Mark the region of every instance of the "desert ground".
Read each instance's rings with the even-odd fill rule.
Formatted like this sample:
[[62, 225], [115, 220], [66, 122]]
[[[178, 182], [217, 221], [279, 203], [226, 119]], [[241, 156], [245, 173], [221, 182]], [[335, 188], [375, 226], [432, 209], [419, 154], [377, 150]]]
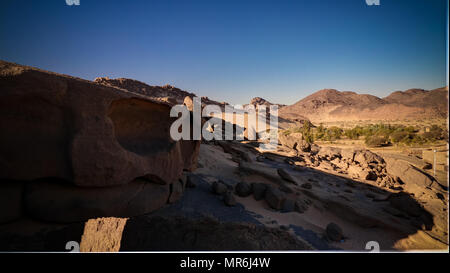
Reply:
[[[382, 251], [448, 251], [448, 139], [420, 146], [391, 145], [379, 147], [369, 147], [361, 140], [336, 139], [332, 141], [308, 140], [306, 135], [291, 129], [306, 124], [302, 112], [292, 118], [282, 116], [276, 149], [269, 151], [260, 148], [267, 140], [173, 140], [168, 131], [175, 118], [169, 116], [171, 107], [178, 104], [191, 108], [193, 94], [171, 86], [152, 86], [133, 80], [100, 78], [90, 81], [2, 61], [0, 65], [0, 133], [0, 198], [0, 251], [86, 251], [233, 250], [346, 251], [370, 251], [375, 244]], [[429, 94], [444, 94], [444, 88], [432, 92], [421, 90], [409, 92], [430, 99]], [[399, 102], [392, 97], [379, 105], [391, 109]], [[442, 111], [427, 108], [423, 113], [440, 116]], [[320, 96], [331, 94], [337, 99], [341, 94], [336, 91], [319, 92]], [[226, 103], [207, 99], [208, 103], [223, 107]], [[352, 112], [347, 104], [338, 114]], [[301, 108], [310, 105], [308, 100], [295, 105]], [[378, 109], [365, 111], [366, 117], [377, 113]], [[435, 165], [433, 149], [438, 150]], [[326, 109], [338, 109], [328, 105]], [[291, 108], [288, 115], [295, 114]]]

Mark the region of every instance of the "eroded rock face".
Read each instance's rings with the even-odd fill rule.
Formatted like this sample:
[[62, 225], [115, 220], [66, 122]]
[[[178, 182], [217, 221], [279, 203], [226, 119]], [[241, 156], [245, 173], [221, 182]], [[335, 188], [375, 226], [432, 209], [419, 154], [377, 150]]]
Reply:
[[280, 143], [282, 145], [301, 152], [309, 152], [311, 149], [311, 145], [306, 141], [301, 133], [293, 133], [286, 135], [282, 132], [278, 134], [278, 139]]
[[188, 154], [189, 148], [171, 139], [169, 133], [171, 122], [169, 105], [155, 101], [141, 95], [79, 79], [38, 70], [5, 62], [0, 62], [0, 95], [1, 123], [0, 149], [1, 155], [0, 168], [1, 178], [29, 180], [45, 177], [56, 177], [70, 181], [79, 186], [107, 186], [125, 184], [137, 177], [150, 175], [169, 184], [179, 177], [183, 169], [189, 169], [191, 166], [183, 166], [184, 162], [193, 163]]
[[160, 185], [149, 182], [143, 179], [136, 179], [136, 180], [124, 185], [99, 188], [93, 188], [79, 187], [55, 181], [35, 181], [28, 184], [25, 190], [24, 198], [25, 210], [28, 215], [34, 218], [51, 222], [67, 223], [85, 221], [92, 218], [107, 216], [108, 217], [127, 217], [145, 214], [156, 210], [167, 204], [170, 194], [170, 185]]
[[397, 179], [399, 179], [405, 184], [401, 185], [405, 188], [405, 190], [411, 193], [418, 194], [422, 193], [426, 189], [434, 188], [438, 186], [434, 179], [413, 166], [407, 162], [402, 160], [395, 159], [387, 157], [385, 158], [386, 164], [386, 169], [388, 173]]
[[[196, 166], [200, 141], [174, 141], [170, 136], [170, 127], [175, 118], [170, 118], [170, 102], [131, 92], [122, 88], [115, 87], [6, 62], [0, 60], [0, 187], [8, 185], [4, 181], [28, 182], [25, 188], [27, 195], [21, 201], [23, 191], [17, 187], [7, 188], [19, 197], [12, 200], [4, 207], [15, 206], [12, 212], [1, 212], [0, 223], [15, 219], [23, 202], [29, 213], [38, 219], [66, 222], [82, 220], [87, 217], [118, 216], [124, 217], [152, 211], [167, 203], [170, 189], [177, 191], [170, 201], [178, 199], [182, 192], [182, 187], [172, 186], [181, 177], [183, 170], [193, 170]], [[136, 178], [144, 178], [145, 184], [136, 185]], [[148, 201], [140, 195], [144, 193], [151, 197]], [[133, 201], [127, 205], [119, 199]], [[48, 183], [49, 179], [58, 183]]]

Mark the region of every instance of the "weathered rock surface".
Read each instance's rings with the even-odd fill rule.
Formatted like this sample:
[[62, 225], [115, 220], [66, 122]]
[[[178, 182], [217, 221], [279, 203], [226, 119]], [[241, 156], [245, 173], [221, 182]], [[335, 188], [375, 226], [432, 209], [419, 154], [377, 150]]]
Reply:
[[388, 174], [401, 180], [402, 183], [405, 183], [402, 186], [406, 191], [415, 194], [422, 194], [423, 191], [428, 188], [437, 188], [438, 184], [429, 176], [407, 162], [402, 160], [385, 157], [386, 165], [386, 169]]
[[80, 247], [80, 252], [118, 252], [120, 249], [122, 237], [122, 234], [128, 219], [126, 218], [118, 218], [110, 217], [108, 218], [103, 218], [91, 219], [86, 222], [84, 226], [84, 230], [83, 234], [81, 238]]
[[100, 187], [125, 184], [138, 177], [147, 176], [159, 182], [170, 183], [178, 179], [183, 169], [189, 169], [195, 160], [197, 143], [177, 143], [170, 138], [169, 129], [174, 118], [170, 118], [170, 104], [122, 89], [67, 76], [0, 61], [0, 133], [0, 152], [2, 156], [0, 163], [0, 178], [6, 179], [29, 180], [48, 177], [54, 177], [70, 181], [79, 186], [92, 187]]
[[281, 210], [283, 206], [283, 204], [286, 198], [286, 196], [284, 193], [277, 189], [273, 187], [270, 186], [266, 188], [265, 199], [271, 208], [278, 210]]
[[355, 178], [359, 178], [365, 180], [376, 180], [377, 178], [376, 174], [375, 173], [371, 171], [361, 167], [357, 165], [350, 165], [347, 170], [348, 174], [352, 177]]
[[170, 192], [170, 185], [160, 185], [148, 182], [142, 179], [137, 179], [127, 184], [101, 188], [86, 188], [74, 186], [67, 183], [60, 183], [53, 181], [35, 181], [27, 185], [25, 190], [24, 201], [26, 213], [36, 219], [53, 222], [67, 223], [85, 221], [92, 218], [101, 217], [127, 217], [139, 215], [151, 212], [160, 208], [166, 204], [168, 200]]
[[300, 152], [309, 152], [311, 149], [311, 145], [306, 141], [301, 133], [291, 133], [286, 135], [283, 131], [278, 134], [278, 139], [280, 143], [280, 144]]
[[[158, 250], [180, 250], [203, 251], [207, 250], [211, 251], [256, 250], [307, 250], [312, 248], [292, 236], [288, 232], [273, 228], [244, 223], [221, 222], [210, 218], [192, 219], [177, 217], [161, 217], [157, 216], [149, 218], [143, 217], [128, 220], [122, 238], [121, 251]], [[147, 232], [139, 232], [144, 229]]]
[[0, 181], [0, 224], [5, 223], [16, 220], [20, 218], [22, 213], [22, 195], [24, 186], [23, 183], [16, 181]]
[[[149, 96], [120, 87], [102, 84], [6, 62], [0, 60], [0, 179], [1, 205], [10, 209], [0, 211], [0, 223], [18, 219], [23, 211], [37, 219], [58, 222], [69, 222], [80, 221], [93, 217], [119, 216], [126, 217], [154, 211], [168, 202], [173, 203], [181, 197], [186, 183], [186, 177], [180, 182], [183, 170], [191, 171], [196, 168], [200, 141], [173, 141], [170, 135], [170, 127], [175, 118], [170, 118], [170, 108], [172, 101]], [[26, 187], [21, 187], [26, 180]]]
[[241, 161], [239, 164], [239, 170], [244, 173], [251, 174], [255, 174], [260, 175], [274, 182], [279, 184], [284, 183], [284, 179], [281, 178], [276, 169], [268, 168], [258, 162], [252, 163]]
[[339, 242], [343, 237], [343, 233], [342, 229], [338, 225], [334, 223], [331, 223], [327, 225], [326, 230], [326, 234], [327, 236], [330, 240]]
[[267, 186], [266, 184], [262, 183], [253, 183], [251, 184], [252, 188], [253, 196], [256, 201], [258, 201], [264, 199], [265, 193]]
[[251, 185], [245, 182], [239, 182], [236, 186], [235, 190], [237, 195], [241, 197], [246, 197], [252, 194], [252, 189]]

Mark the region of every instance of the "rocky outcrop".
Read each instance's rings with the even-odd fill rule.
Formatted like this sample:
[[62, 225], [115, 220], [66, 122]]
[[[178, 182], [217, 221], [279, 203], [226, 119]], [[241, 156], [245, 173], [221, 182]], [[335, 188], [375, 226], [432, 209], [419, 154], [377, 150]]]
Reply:
[[386, 168], [387, 172], [391, 175], [397, 180], [401, 182], [404, 189], [410, 193], [419, 195], [423, 193], [426, 189], [437, 188], [439, 187], [435, 180], [431, 177], [407, 162], [402, 160], [386, 157]]
[[[170, 103], [115, 87], [6, 62], [0, 61], [0, 186], [11, 192], [8, 204], [15, 209], [0, 212], [0, 222], [9, 221], [17, 217], [17, 207], [24, 205], [26, 212], [39, 219], [64, 222], [81, 220], [87, 217], [135, 215], [155, 210], [167, 202], [171, 189], [179, 190], [176, 184], [183, 171], [195, 169], [200, 141], [175, 141], [171, 139], [169, 129], [175, 119], [170, 117]], [[20, 187], [9, 186], [20, 181], [27, 181], [23, 203], [18, 203], [22, 196]]]
[[[172, 105], [185, 103], [189, 110], [192, 111], [192, 98], [196, 96], [196, 94], [185, 91], [175, 87], [169, 84], [162, 86], [152, 86], [142, 82], [132, 79], [123, 78], [111, 79], [107, 77], [99, 77], [94, 80], [94, 82], [104, 85], [108, 86], [121, 88], [137, 94], [141, 94], [151, 98], [155, 100], [161, 101]], [[214, 104], [223, 107], [228, 104], [224, 102], [219, 102], [212, 100], [207, 97], [201, 97], [202, 106]], [[190, 99], [191, 105], [188, 104], [188, 103]], [[186, 98], [190, 98], [187, 101]]]
[[122, 234], [128, 219], [126, 218], [119, 218], [110, 217], [104, 218], [91, 219], [85, 223], [83, 235], [82, 234], [80, 245], [80, 252], [118, 252], [120, 249]]
[[300, 152], [306, 152], [310, 151], [311, 147], [311, 145], [306, 141], [301, 133], [295, 133], [285, 134], [284, 132], [280, 132], [278, 135], [278, 139], [281, 145], [285, 146], [292, 149], [296, 150]]

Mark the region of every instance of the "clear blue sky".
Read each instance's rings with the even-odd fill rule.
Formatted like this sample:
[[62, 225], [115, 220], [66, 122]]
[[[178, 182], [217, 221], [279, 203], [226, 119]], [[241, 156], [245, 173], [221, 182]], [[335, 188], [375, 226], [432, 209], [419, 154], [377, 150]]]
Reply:
[[332, 88], [384, 96], [395, 90], [414, 88], [434, 89], [446, 85], [447, 0], [381, 0], [381, 6], [367, 6], [364, 0], [316, 0], [276, 1], [254, 0], [198, 1], [194, 0], [128, 1], [81, 0], [81, 6], [67, 6], [64, 0], [41, 1], [1, 0], [0, 5], [0, 59], [14, 62], [92, 80], [98, 76], [133, 78], [154, 85], [171, 84], [185, 90], [214, 99], [234, 103], [247, 103], [252, 97], [260, 96], [277, 103], [291, 104], [311, 93], [324, 88]]

